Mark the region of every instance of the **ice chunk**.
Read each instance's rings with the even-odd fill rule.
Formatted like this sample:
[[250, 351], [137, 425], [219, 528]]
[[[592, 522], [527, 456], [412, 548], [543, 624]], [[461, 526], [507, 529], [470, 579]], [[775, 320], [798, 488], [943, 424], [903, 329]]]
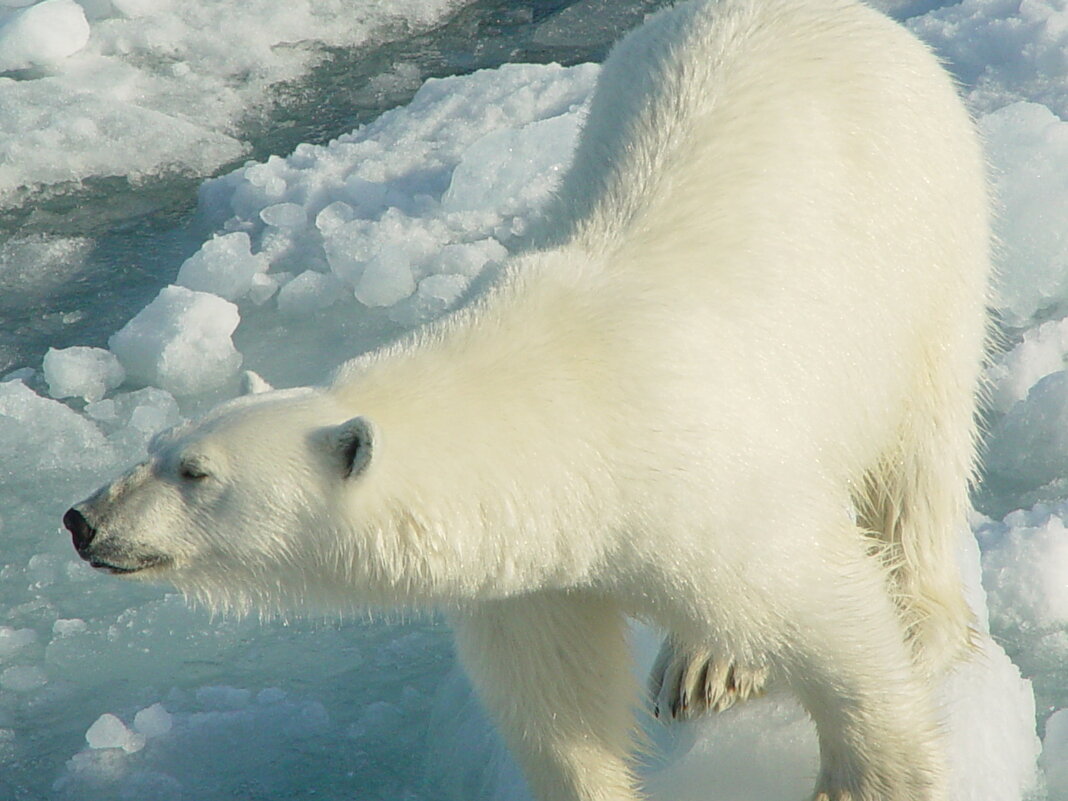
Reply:
[[151, 436], [163, 429], [178, 423], [181, 419], [176, 399], [166, 391], [153, 387], [146, 387], [134, 392], [117, 394], [110, 399], [88, 404], [85, 409], [86, 414], [98, 421], [108, 434], [109, 440], [123, 452], [129, 452], [131, 456], [140, 455]]
[[988, 154], [994, 168], [994, 186], [999, 205], [995, 222], [1002, 248], [998, 301], [1006, 320], [1016, 326], [1024, 325], [1038, 313], [1047, 308], [1068, 308], [1068, 227], [1063, 223], [1068, 217], [1068, 172], [1063, 167], [1068, 161], [1068, 125], [1044, 106], [1035, 103], [1019, 102], [1001, 109], [980, 119]]
[[271, 226], [282, 228], [301, 228], [307, 224], [307, 214], [303, 206], [295, 203], [287, 202], [269, 206], [263, 209], [259, 215], [262, 221]]
[[[208, 130], [182, 116], [168, 116], [136, 104], [134, 96], [142, 87], [128, 69], [118, 68], [93, 77], [108, 88], [107, 92], [82, 91], [81, 82], [51, 76], [29, 81], [0, 82], [0, 207], [20, 198], [19, 191], [34, 185], [70, 182], [101, 173], [110, 175], [120, 172], [135, 178], [164, 172], [168, 166], [180, 165], [188, 172], [205, 172], [224, 162], [242, 156], [246, 145], [221, 131]], [[87, 84], [94, 79], [82, 76]]]
[[977, 638], [976, 651], [955, 667], [944, 682], [939, 705], [945, 720], [946, 742], [952, 797], [960, 800], [1015, 799], [1031, 798], [1037, 784], [1037, 761], [1041, 748], [1035, 725], [1035, 704], [1031, 682], [1021, 677], [1020, 671], [998, 645], [986, 635]]
[[[1060, 0], [1029, 0], [1019, 3], [989, 2], [985, 0], [964, 0], [960, 2], [931, 2], [923, 5], [934, 10], [911, 18], [907, 24], [949, 63], [953, 74], [963, 83], [973, 110], [986, 111], [1003, 107], [1012, 101], [1026, 98], [1044, 103], [1063, 116], [1068, 113], [1068, 84], [1064, 79], [1068, 66], [1068, 10]], [[904, 14], [918, 7], [895, 0], [894, 5], [905, 5]]]
[[160, 736], [169, 732], [172, 727], [172, 717], [160, 703], [156, 703], [137, 712], [133, 722], [134, 729], [148, 739]]
[[250, 239], [247, 233], [239, 231], [214, 237], [203, 245], [198, 252], [184, 262], [178, 272], [177, 284], [192, 290], [212, 293], [228, 300], [236, 300], [246, 295], [252, 286], [256, 275], [267, 270], [269, 263], [262, 254], [252, 255]]
[[988, 592], [991, 611], [998, 619], [1000, 628], [1021, 628], [1031, 631], [1042, 631], [1068, 624], [1068, 544], [1068, 508], [1039, 505], [1028, 511], [1018, 510], [1006, 516], [1003, 522], [988, 525], [982, 532], [984, 584]]
[[20, 629], [16, 630], [6, 626], [0, 626], [0, 661], [7, 661], [13, 655], [37, 640], [36, 632], [31, 629]]
[[356, 212], [351, 205], [342, 201], [334, 201], [321, 210], [315, 218], [315, 227], [325, 236], [335, 231], [342, 226], [356, 219]]
[[62, 618], [56, 620], [53, 625], [53, 635], [57, 637], [65, 637], [83, 633], [87, 630], [88, 626], [84, 620], [77, 618], [66, 619]]
[[34, 482], [41, 481], [40, 470], [79, 471], [109, 465], [113, 454], [101, 431], [89, 420], [57, 401], [39, 396], [22, 382], [0, 383], [0, 439], [5, 453], [4, 465], [7, 469], [6, 482], [16, 479]]
[[278, 308], [282, 313], [294, 316], [301, 316], [311, 314], [321, 309], [328, 307], [338, 300], [343, 290], [341, 283], [332, 275], [325, 274], [312, 270], [307, 270], [286, 284], [278, 293]]
[[1044, 770], [1047, 783], [1048, 797], [1052, 799], [1068, 799], [1068, 709], [1060, 709], [1050, 716], [1046, 723], [1046, 730], [1040, 763]]
[[131, 732], [119, 718], [112, 714], [106, 713], [98, 718], [86, 732], [85, 738], [91, 749], [118, 748], [132, 754], [144, 747], [145, 739], [143, 734]]
[[0, 23], [0, 72], [24, 69], [60, 61], [83, 49], [89, 41], [90, 27], [81, 6], [73, 0], [43, 0], [33, 5], [16, 11]]
[[563, 114], [556, 117], [531, 123], [518, 130], [494, 131], [475, 142], [464, 152], [462, 160], [453, 172], [451, 182], [441, 201], [444, 211], [459, 211], [488, 209], [506, 214], [516, 214], [544, 202], [553, 188], [558, 184], [563, 170], [569, 162], [581, 122], [577, 114]]
[[76, 346], [64, 349], [50, 348], [43, 359], [43, 372], [51, 396], [57, 398], [81, 397], [89, 401], [98, 401], [110, 390], [119, 386], [125, 378], [125, 372], [115, 354], [100, 348]]
[[994, 407], [1001, 411], [1008, 411], [1014, 403], [1026, 398], [1030, 389], [1042, 378], [1055, 372], [1065, 369], [1068, 355], [1068, 318], [1060, 320], [1047, 322], [1025, 332], [1022, 341], [988, 371], [991, 390], [990, 394]]
[[417, 291], [406, 300], [390, 308], [389, 317], [400, 324], [412, 325], [436, 318], [456, 303], [466, 290], [470, 283], [469, 279], [462, 275], [454, 274], [436, 274], [428, 277], [419, 282]]
[[434, 268], [440, 273], [453, 273], [471, 278], [477, 277], [488, 263], [504, 261], [508, 254], [506, 248], [493, 238], [487, 238], [475, 242], [450, 244], [443, 248], [433, 264]]
[[40, 667], [29, 665], [17, 665], [6, 668], [0, 675], [0, 687], [13, 692], [22, 693], [30, 692], [44, 686], [47, 682], [47, 675]]
[[410, 257], [403, 248], [395, 245], [388, 245], [383, 247], [379, 253], [366, 264], [355, 290], [356, 298], [365, 305], [373, 307], [380, 306], [390, 306], [410, 296], [417, 286], [412, 272]]
[[[323, 233], [323, 243], [325, 258], [333, 274], [340, 280], [349, 286], [356, 287], [368, 263], [379, 250], [383, 243], [376, 225], [366, 220], [355, 220], [342, 222], [341, 216], [325, 225], [317, 222]], [[332, 206], [319, 215], [319, 222], [326, 213]]]
[[247, 295], [248, 299], [257, 305], [261, 305], [271, 298], [278, 290], [279, 286], [279, 282], [276, 276], [262, 273], [258, 273], [252, 277], [251, 286]]
[[1025, 400], [1017, 402], [995, 426], [989, 438], [988, 451], [985, 460], [987, 471], [1001, 486], [1022, 491], [1040, 487], [1056, 479], [1068, 477], [1068, 371], [1061, 370], [1042, 378], [1031, 388]]
[[180, 396], [215, 389], [231, 378], [241, 364], [242, 357], [235, 349], [230, 337], [240, 321], [240, 315], [235, 305], [213, 294], [193, 291], [183, 287], [169, 286], [160, 291], [157, 297], [109, 340], [109, 346], [131, 375]]

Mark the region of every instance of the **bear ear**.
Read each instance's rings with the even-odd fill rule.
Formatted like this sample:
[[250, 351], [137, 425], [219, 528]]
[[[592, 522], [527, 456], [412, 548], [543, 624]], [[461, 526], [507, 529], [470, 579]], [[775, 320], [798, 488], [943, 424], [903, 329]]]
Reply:
[[242, 376], [241, 381], [241, 395], [248, 395], [259, 394], [273, 390], [273, 388], [269, 383], [256, 373], [252, 371], [245, 371]]
[[375, 444], [375, 434], [373, 424], [364, 417], [355, 417], [338, 426], [335, 430], [333, 438], [336, 449], [340, 456], [344, 478], [348, 479], [360, 475], [371, 461]]

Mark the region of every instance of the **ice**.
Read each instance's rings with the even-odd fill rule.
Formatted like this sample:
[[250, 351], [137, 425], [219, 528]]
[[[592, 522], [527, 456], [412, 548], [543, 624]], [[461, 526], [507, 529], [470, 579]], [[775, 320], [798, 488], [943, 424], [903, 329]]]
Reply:
[[134, 729], [148, 739], [164, 735], [171, 731], [173, 724], [172, 717], [160, 703], [156, 703], [137, 712], [133, 720]]
[[1026, 398], [1014, 404], [1009, 410], [991, 429], [985, 463], [988, 474], [1002, 485], [1019, 491], [1035, 489], [1063, 477], [1068, 477], [1068, 371], [1060, 370], [1043, 377], [1030, 387]]
[[948, 723], [947, 752], [950, 768], [950, 783], [955, 801], [989, 801], [993, 799], [1020, 799], [1029, 797], [1039, 786], [1037, 760], [1041, 751], [1041, 743], [1035, 731], [1035, 703], [1031, 682], [1021, 677], [1020, 670], [991, 638], [984, 636], [978, 639], [976, 650], [961, 664], [957, 665], [945, 683], [941, 699], [944, 718]]
[[1025, 99], [1046, 104], [1061, 116], [1068, 115], [1068, 84], [1063, 80], [1068, 71], [1068, 10], [1062, 0], [1025, 0], [1021, 2], [1007, 2], [995, 0], [965, 0], [959, 3], [949, 3], [928, 13], [909, 20], [909, 27], [934, 46], [964, 83], [973, 107], [981, 111], [994, 110], [1016, 100]]
[[109, 391], [121, 385], [125, 377], [125, 372], [115, 355], [105, 349], [78, 346], [64, 349], [49, 349], [43, 360], [43, 374], [49, 388], [49, 394], [55, 398], [81, 397], [88, 401], [98, 401]]
[[0, 473], [9, 486], [31, 484], [42, 481], [49, 474], [62, 473], [69, 474], [79, 471], [98, 471], [112, 464], [113, 453], [100, 429], [89, 420], [57, 401], [41, 397], [23, 383], [15, 381], [0, 384], [0, 442], [4, 444], [5, 458], [0, 464]]
[[85, 733], [85, 738], [91, 749], [99, 749], [118, 748], [130, 753], [138, 751], [144, 747], [145, 739], [144, 735], [130, 731], [118, 717], [108, 712], [99, 717]]
[[543, 204], [552, 188], [558, 183], [561, 172], [570, 162], [570, 154], [581, 123], [579, 115], [563, 114], [556, 117], [531, 123], [517, 130], [494, 131], [473, 143], [466, 151], [452, 174], [450, 184], [441, 201], [445, 212], [458, 211], [491, 210], [514, 215]]
[[487, 264], [502, 262], [509, 253], [496, 239], [488, 238], [474, 242], [462, 244], [450, 244], [442, 248], [435, 261], [435, 267], [438, 271], [471, 278], [478, 276]]
[[228, 300], [238, 300], [247, 294], [252, 287], [256, 276], [269, 268], [265, 256], [251, 254], [249, 235], [242, 231], [216, 236], [209, 240], [192, 256], [183, 263], [178, 273], [177, 284], [192, 290], [211, 293]]
[[0, 662], [6, 662], [16, 653], [37, 640], [36, 633], [31, 629], [22, 629], [16, 630], [3, 625], [0, 629]]
[[171, 394], [155, 387], [146, 387], [137, 391], [116, 394], [105, 400], [86, 404], [85, 413], [106, 433], [108, 440], [118, 451], [135, 456], [141, 455], [149, 439], [157, 432], [174, 425], [182, 420], [177, 402]]
[[344, 290], [342, 285], [334, 276], [311, 270], [307, 270], [284, 285], [279, 292], [277, 302], [279, 311], [290, 316], [306, 316], [331, 305], [338, 300]]
[[391, 306], [408, 297], [415, 290], [416, 286], [412, 271], [411, 259], [402, 247], [395, 245], [384, 245], [379, 251], [364, 267], [355, 289], [356, 299], [368, 306]]
[[53, 634], [57, 637], [64, 637], [82, 633], [86, 631], [88, 627], [85, 621], [79, 618], [65, 619], [60, 618], [53, 625]]
[[405, 33], [427, 30], [463, 0], [412, 0], [354, 8], [343, 0], [297, 0], [281, 4], [266, 0], [223, 0], [209, 3], [151, 0], [43, 0], [24, 9], [0, 10], [0, 71], [33, 68], [12, 80], [0, 77], [0, 207], [17, 203], [26, 187], [79, 181], [96, 176], [127, 176], [137, 180], [170, 172], [205, 174], [247, 152], [241, 126], [259, 118], [273, 101], [272, 86], [297, 79], [322, 60], [328, 48], [350, 49], [377, 44]]
[[1029, 102], [1018, 102], [982, 117], [981, 125], [994, 175], [994, 189], [999, 205], [995, 219], [1002, 246], [1000, 255], [999, 306], [1004, 317], [1013, 325], [1024, 326], [1040, 311], [1068, 309], [1068, 225], [1068, 175], [1061, 167], [1068, 162], [1068, 125], [1045, 106]]
[[1055, 713], [1047, 720], [1041, 762], [1046, 778], [1049, 801], [1065, 801], [1068, 797], [1068, 708]]
[[247, 146], [224, 131], [208, 129], [191, 119], [166, 114], [137, 104], [137, 74], [127, 67], [100, 68], [100, 74], [90, 81], [106, 88], [110, 95], [85, 90], [58, 76], [48, 76], [29, 81], [16, 81], [0, 77], [0, 208], [18, 202], [20, 190], [36, 185], [59, 184], [97, 176], [127, 175], [136, 180], [179, 166], [193, 173], [207, 173], [219, 164], [239, 158]]
[[988, 370], [992, 406], [1001, 413], [1009, 411], [1016, 402], [1025, 400], [1032, 387], [1041, 379], [1048, 375], [1065, 369], [1068, 358], [1068, 318], [1060, 320], [1050, 321], [1025, 331], [1021, 341]]
[[29, 665], [17, 665], [6, 668], [0, 674], [0, 688], [17, 693], [27, 693], [40, 688], [46, 684], [48, 680], [44, 671], [40, 667]]
[[268, 257], [272, 264], [250, 299], [264, 304], [273, 293], [272, 278], [302, 264], [301, 275], [277, 294], [277, 308], [290, 317], [307, 316], [331, 304], [339, 295], [336, 289], [307, 265], [321, 264], [365, 306], [388, 309], [390, 319], [411, 326], [443, 313], [462, 297], [472, 279], [488, 265], [505, 259], [508, 244], [530, 228], [570, 157], [597, 69], [592, 65], [569, 68], [508, 65], [499, 70], [479, 72], [467, 77], [428, 81], [406, 109], [385, 114], [379, 120], [324, 147], [301, 146], [287, 160], [273, 157], [206, 184], [201, 196], [201, 212], [220, 230], [249, 231], [252, 250]]
[[1001, 523], [990, 522], [979, 532], [984, 548], [983, 560], [984, 584], [989, 595], [992, 614], [999, 618], [999, 628], [1026, 629], [1032, 632], [1047, 631], [1068, 626], [1068, 529], [1065, 524], [1068, 514], [1068, 506], [1060, 505], [1051, 508], [1041, 504], [1029, 510], [1019, 510], [1009, 514]]
[[160, 291], [159, 295], [124, 327], [109, 339], [109, 346], [131, 376], [159, 387], [175, 395], [193, 394], [218, 388], [234, 376], [242, 360], [230, 337], [239, 323], [240, 315], [235, 305], [215, 295], [170, 285]]
[[0, 73], [50, 64], [60, 61], [76, 53], [87, 45], [90, 35], [90, 27], [81, 6], [73, 0], [42, 0], [40, 2], [7, 14], [0, 10]]
[[260, 213], [260, 219], [268, 225], [280, 228], [301, 228], [307, 224], [307, 216], [304, 207], [296, 203], [281, 203], [264, 208]]

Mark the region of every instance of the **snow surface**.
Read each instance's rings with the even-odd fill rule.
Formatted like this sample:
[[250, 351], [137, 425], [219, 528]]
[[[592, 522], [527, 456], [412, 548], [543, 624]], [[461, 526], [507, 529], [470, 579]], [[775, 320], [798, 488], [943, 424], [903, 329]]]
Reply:
[[[520, 801], [528, 797], [520, 776], [455, 669], [445, 627], [431, 617], [396, 626], [383, 622], [213, 620], [169, 592], [99, 576], [77, 559], [57, 524], [64, 508], [140, 456], [152, 434], [237, 391], [239, 367], [254, 369], [279, 386], [321, 379], [335, 365], [461, 303], [521, 244], [569, 158], [599, 68], [507, 65], [499, 69], [427, 82], [410, 103], [325, 146], [300, 145], [290, 156], [250, 164], [201, 186], [198, 216], [209, 231], [195, 254], [173, 264], [171, 285], [111, 337], [108, 349], [60, 348], [0, 381], [0, 538], [0, 797], [74, 800], [292, 798]], [[924, 11], [907, 22], [957, 70], [987, 141], [999, 205], [1001, 350], [989, 368], [988, 468], [971, 532], [962, 532], [960, 555], [974, 609], [994, 634], [939, 690], [950, 749], [954, 801], [1068, 800], [1068, 376], [1068, 9], [1064, 0], [965, 0], [958, 4], [886, 2], [890, 9]], [[0, 60], [15, 78], [0, 78], [0, 197], [30, 185], [112, 173], [134, 178], [170, 165], [201, 172], [242, 153], [235, 122], [274, 82], [300, 75], [317, 49], [285, 43], [374, 41], [389, 18], [426, 26], [449, 5], [442, 0], [361, 7], [335, 2], [87, 0], [78, 4], [91, 31], [82, 43], [73, 0], [0, 0]], [[805, 796], [816, 768], [813, 728], [791, 697], [777, 692], [693, 725], [644, 724], [653, 747], [640, 768], [654, 799], [792, 800]], [[6, 286], [56, 286], [78, 270], [91, 241], [23, 238], [3, 245], [0, 281]], [[567, 19], [597, 20], [591, 0], [541, 28], [545, 38], [596, 36]], [[658, 633], [634, 628], [639, 674], [655, 655]], [[8, 32], [20, 24], [48, 42], [29, 56]], [[71, 23], [34, 23], [42, 13]]]

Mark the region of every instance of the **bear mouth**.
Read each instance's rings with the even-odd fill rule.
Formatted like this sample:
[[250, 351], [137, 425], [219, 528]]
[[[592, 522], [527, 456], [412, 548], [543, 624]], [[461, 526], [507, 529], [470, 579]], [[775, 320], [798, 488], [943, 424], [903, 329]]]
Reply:
[[108, 572], [113, 575], [129, 575], [164, 566], [169, 560], [165, 557], [147, 557], [139, 559], [136, 564], [126, 565], [103, 561], [96, 558], [87, 559], [91, 567]]

